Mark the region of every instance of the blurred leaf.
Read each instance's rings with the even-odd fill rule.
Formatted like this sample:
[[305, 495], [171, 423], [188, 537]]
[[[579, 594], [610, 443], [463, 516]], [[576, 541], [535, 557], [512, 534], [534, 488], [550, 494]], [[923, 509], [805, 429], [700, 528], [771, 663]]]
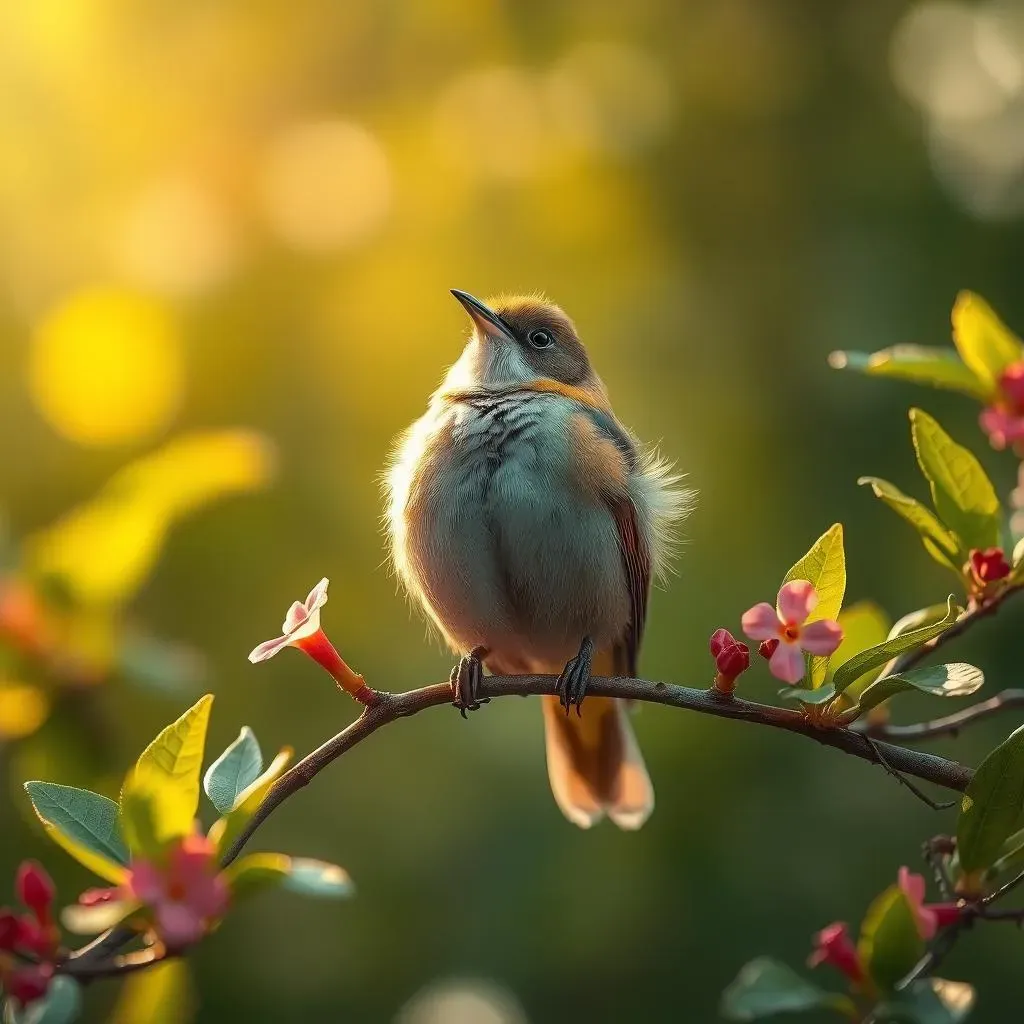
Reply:
[[963, 563], [968, 555], [966, 551], [961, 552], [961, 545], [955, 534], [944, 526], [926, 506], [906, 495], [889, 482], [876, 477], [865, 476], [858, 479], [858, 484], [871, 486], [873, 493], [917, 530], [927, 551], [935, 561], [961, 575]]
[[897, 983], [908, 974], [922, 957], [925, 945], [919, 934], [913, 911], [904, 893], [896, 886], [891, 886], [878, 896], [869, 907], [863, 922], [858, 943], [858, 957], [866, 972], [882, 991], [891, 991]]
[[989, 305], [980, 296], [964, 290], [957, 297], [952, 313], [953, 339], [963, 361], [983, 384], [987, 395], [992, 395], [998, 387], [1000, 376], [1009, 365], [1024, 359], [1024, 348], [1019, 340], [1001, 321]]
[[293, 754], [292, 748], [286, 747], [281, 750], [267, 769], [246, 789], [239, 796], [235, 806], [229, 813], [216, 821], [209, 831], [209, 836], [221, 852], [228, 847], [255, 812], [270, 788], [286, 768]]
[[1000, 855], [1004, 843], [1015, 830], [1024, 805], [1024, 725], [1015, 731], [986, 757], [976, 771], [964, 794], [957, 824], [957, 851], [961, 867], [966, 873], [986, 868]]
[[129, 853], [119, 828], [118, 805], [112, 800], [90, 791], [39, 781], [30, 781], [23, 784], [37, 814], [45, 824], [91, 852], [116, 864], [128, 865]]
[[121, 808], [124, 815], [126, 801], [139, 794], [152, 801], [152, 814], [157, 839], [161, 842], [191, 833], [198, 808], [201, 766], [204, 752], [206, 734], [213, 697], [208, 693], [176, 721], [164, 729], [145, 750], [127, 776], [121, 794]]
[[912, 409], [910, 413], [914, 446], [922, 472], [930, 483], [934, 506], [941, 520], [955, 532], [967, 549], [1000, 546], [1000, 504], [992, 484], [974, 455], [951, 439], [933, 418], [919, 409]]
[[77, 981], [65, 975], [59, 975], [52, 980], [45, 997], [32, 1003], [15, 1018], [18, 1024], [68, 1024], [79, 1017], [82, 1007], [81, 989]]
[[187, 1024], [194, 1019], [197, 1007], [189, 966], [185, 959], [170, 959], [146, 970], [129, 975], [125, 980], [109, 1024]]
[[206, 676], [206, 662], [199, 652], [184, 645], [172, 643], [138, 633], [130, 633], [123, 637], [117, 651], [119, 673], [129, 682], [164, 694], [181, 695], [190, 691], [194, 692]]
[[[894, 657], [907, 651], [916, 649], [942, 633], [956, 622], [959, 616], [959, 611], [952, 596], [949, 596], [946, 615], [939, 621], [902, 634], [892, 639], [887, 639], [876, 645], [860, 652], [840, 666], [833, 675], [833, 683], [837, 692], [843, 692], [850, 684], [870, 670], [886, 664]], [[885, 628], [880, 626], [879, 631]]]
[[292, 859], [283, 854], [261, 852], [246, 855], [235, 861], [225, 869], [224, 875], [231, 889], [232, 897], [235, 901], [248, 897], [256, 893], [281, 884], [288, 874]]
[[874, 376], [900, 379], [959, 391], [984, 401], [991, 392], [953, 349], [901, 344], [872, 354], [847, 351], [833, 352], [828, 361], [833, 368], [852, 370]]
[[354, 890], [350, 877], [340, 866], [308, 858], [290, 858], [288, 874], [283, 886], [293, 892], [320, 897], [341, 898], [351, 895]]
[[975, 991], [971, 985], [937, 978], [930, 978], [917, 981], [907, 988], [893, 995], [876, 1008], [874, 1016], [880, 1024], [958, 1024], [968, 1017], [975, 1001]]
[[271, 475], [273, 459], [269, 443], [260, 435], [245, 431], [223, 431], [192, 434], [178, 439], [118, 472], [93, 500], [77, 508], [28, 543], [28, 564], [34, 575], [61, 577], [76, 599], [83, 604], [118, 605], [130, 597], [149, 574], [159, 554], [168, 529], [180, 518], [225, 495], [253, 490], [264, 485]]
[[67, 905], [61, 912], [61, 922], [68, 931], [81, 935], [97, 935], [116, 925], [136, 912], [141, 905], [136, 901], [127, 899], [112, 899], [89, 905], [78, 903]]
[[244, 726], [238, 738], [209, 766], [204, 779], [205, 792], [218, 811], [225, 814], [233, 809], [240, 794], [258, 778], [263, 768], [263, 757], [257, 740], [250, 727]]
[[[889, 627], [889, 617], [882, 608], [870, 601], [862, 601], [840, 611], [838, 621], [843, 633], [843, 638], [839, 646], [829, 660], [829, 680], [834, 679], [834, 674], [837, 669], [865, 650], [885, 641]], [[847, 699], [854, 697], [876, 677], [876, 672], [866, 671], [844, 687]]]
[[39, 687], [29, 683], [24, 683], [3, 679], [0, 683], [0, 740], [12, 740], [21, 739], [34, 733], [45, 722], [50, 710], [50, 700], [47, 694]]
[[120, 820], [123, 833], [132, 853], [150, 858], [156, 858], [161, 854], [163, 846], [157, 829], [155, 799], [153, 791], [149, 789], [135, 789], [122, 793], [120, 805]]
[[823, 990], [803, 978], [786, 965], [770, 958], [763, 957], [753, 960], [744, 966], [736, 978], [723, 993], [720, 1010], [727, 1019], [738, 1021], [752, 1021], [784, 1013], [796, 1013], [818, 1009], [831, 1009], [847, 1017], [854, 1006], [845, 996]]
[[971, 695], [984, 684], [984, 675], [980, 669], [966, 663], [952, 663], [943, 665], [920, 668], [881, 678], [864, 690], [857, 704], [862, 710], [866, 710], [899, 693], [914, 690], [941, 697], [961, 697]]

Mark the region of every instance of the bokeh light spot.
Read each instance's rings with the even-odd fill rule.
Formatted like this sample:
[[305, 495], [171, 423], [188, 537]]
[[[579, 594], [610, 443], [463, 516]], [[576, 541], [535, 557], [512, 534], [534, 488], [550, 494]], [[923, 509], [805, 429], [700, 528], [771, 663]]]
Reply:
[[168, 310], [157, 301], [121, 289], [92, 289], [73, 294], [44, 317], [33, 337], [29, 368], [30, 389], [37, 406], [50, 425], [63, 436], [82, 445], [97, 446], [123, 443], [148, 437], [167, 425], [179, 405], [183, 386], [182, 354], [175, 324]]
[[492, 982], [460, 979], [438, 982], [414, 995], [396, 1016], [396, 1024], [527, 1024], [527, 1017], [512, 994]]
[[378, 140], [361, 125], [339, 120], [296, 124], [284, 132], [271, 146], [262, 171], [261, 188], [265, 214], [272, 227], [286, 243], [298, 249], [313, 252], [326, 252], [353, 247], [365, 241], [383, 225], [392, 205], [392, 177], [388, 158]]
[[49, 701], [45, 693], [38, 687], [28, 684], [5, 680], [0, 680], [0, 740], [9, 740], [18, 739], [32, 734], [41, 726], [48, 716], [49, 708]]

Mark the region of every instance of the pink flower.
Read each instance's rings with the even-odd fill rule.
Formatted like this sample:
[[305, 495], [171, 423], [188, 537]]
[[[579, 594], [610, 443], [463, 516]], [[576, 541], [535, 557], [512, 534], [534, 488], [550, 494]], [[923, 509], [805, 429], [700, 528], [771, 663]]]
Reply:
[[1024, 361], [1009, 365], [1000, 376], [997, 395], [992, 405], [985, 408], [980, 415], [979, 421], [982, 428], [988, 436], [992, 446], [998, 450], [1017, 445], [1024, 441]]
[[127, 896], [148, 907], [152, 913], [156, 932], [169, 949], [177, 950], [197, 942], [227, 910], [230, 893], [227, 881], [218, 872], [215, 845], [203, 835], [191, 835], [169, 850], [166, 865], [139, 859], [133, 860], [125, 886]]
[[249, 661], [255, 664], [267, 660], [289, 646], [296, 647], [315, 661], [333, 677], [339, 687], [364, 704], [372, 703], [376, 693], [366, 685], [362, 676], [354, 672], [341, 657], [321, 628], [320, 611], [327, 601], [328, 579], [323, 578], [309, 594], [304, 602], [294, 602], [288, 610], [282, 628], [283, 635], [260, 644], [249, 655]]
[[769, 668], [773, 675], [787, 683], [795, 684], [803, 678], [805, 667], [803, 652], [821, 656], [829, 655], [837, 649], [842, 639], [842, 630], [834, 620], [821, 620], [805, 623], [820, 599], [810, 581], [795, 580], [783, 585], [779, 592], [777, 610], [766, 602], [759, 603], [743, 614], [741, 622], [744, 633], [750, 638], [757, 641], [778, 640], [778, 645], [769, 657]]
[[960, 916], [961, 908], [956, 903], [924, 904], [925, 882], [923, 876], [911, 872], [904, 865], [898, 871], [898, 886], [905, 896], [913, 913], [919, 934], [926, 941], [931, 940], [939, 929], [955, 922]]
[[814, 948], [807, 961], [809, 967], [815, 967], [826, 962], [838, 969], [854, 983], [863, 982], [864, 974], [855, 947], [849, 936], [847, 923], [841, 922], [834, 922], [823, 929], [814, 936]]
[[724, 693], [732, 693], [735, 685], [735, 679], [749, 667], [749, 649], [746, 644], [736, 640], [728, 630], [719, 627], [711, 636], [709, 642], [709, 650], [715, 660], [716, 670], [715, 688]]

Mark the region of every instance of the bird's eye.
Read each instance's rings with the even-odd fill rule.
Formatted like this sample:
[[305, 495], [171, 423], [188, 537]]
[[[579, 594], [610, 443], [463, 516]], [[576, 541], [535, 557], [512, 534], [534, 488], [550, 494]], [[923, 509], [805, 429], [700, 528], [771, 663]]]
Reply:
[[551, 347], [554, 343], [554, 339], [551, 333], [546, 330], [538, 329], [530, 332], [528, 336], [528, 340], [533, 347], [537, 349], [545, 349]]

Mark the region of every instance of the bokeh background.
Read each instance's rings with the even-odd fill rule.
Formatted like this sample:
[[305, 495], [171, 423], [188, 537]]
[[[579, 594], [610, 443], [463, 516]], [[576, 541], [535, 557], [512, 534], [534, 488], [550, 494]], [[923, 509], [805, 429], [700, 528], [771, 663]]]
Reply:
[[[919, 402], [976, 449], [1006, 495], [1014, 484], [1014, 461], [986, 450], [969, 400], [829, 371], [830, 350], [947, 341], [954, 293], [969, 286], [1024, 330], [1024, 4], [844, 0], [435, 1], [429, 4], [318, 0], [35, 0], [6, 6], [0, 38], [0, 497], [7, 522], [8, 613], [39, 614], [17, 580], [62, 577], [44, 596], [61, 657], [42, 670], [26, 650], [0, 663], [0, 724], [7, 793], [0, 805], [0, 878], [24, 856], [46, 858], [68, 900], [91, 881], [41, 835], [19, 786], [27, 776], [116, 790], [120, 774], [151, 736], [207, 688], [216, 693], [210, 752], [251, 724], [267, 749], [310, 750], [356, 712], [298, 653], [252, 668], [245, 656], [323, 574], [333, 581], [324, 624], [349, 661], [379, 688], [402, 689], [445, 678], [450, 662], [395, 590], [380, 530], [378, 479], [392, 437], [416, 416], [465, 337], [465, 315], [446, 291], [544, 290], [573, 315], [624, 421], [678, 462], [701, 495], [675, 579], [653, 597], [642, 669], [653, 678], [707, 685], [707, 635], [774, 593], [785, 570], [832, 521], [846, 523], [851, 598], [873, 597], [895, 615], [943, 598], [949, 585], [907, 528], [854, 483], [862, 472], [886, 476], [918, 495], [905, 409]], [[720, 991], [747, 958], [766, 951], [799, 965], [815, 930], [836, 917], [854, 921], [928, 835], [951, 827], [874, 768], [793, 737], [649, 706], [635, 722], [658, 790], [658, 811], [640, 834], [577, 831], [561, 819], [548, 793], [537, 703], [504, 699], [464, 722], [442, 709], [393, 726], [350, 754], [272, 816], [256, 845], [342, 862], [359, 886], [355, 901], [322, 904], [275, 892], [243, 908], [189, 961], [190, 978], [89, 990], [90, 1021], [399, 1021], [403, 1024], [550, 1024], [561, 1021], [713, 1021]], [[959, 945], [943, 972], [979, 984], [978, 1022], [1003, 1022], [1019, 1005], [1020, 933], [982, 929]], [[962, 644], [961, 655], [985, 667], [992, 690], [1018, 682], [1019, 610], [1011, 609]], [[1013, 724], [1003, 719], [937, 747], [973, 763]], [[768, 699], [775, 690], [762, 667], [743, 679], [749, 694]]]

